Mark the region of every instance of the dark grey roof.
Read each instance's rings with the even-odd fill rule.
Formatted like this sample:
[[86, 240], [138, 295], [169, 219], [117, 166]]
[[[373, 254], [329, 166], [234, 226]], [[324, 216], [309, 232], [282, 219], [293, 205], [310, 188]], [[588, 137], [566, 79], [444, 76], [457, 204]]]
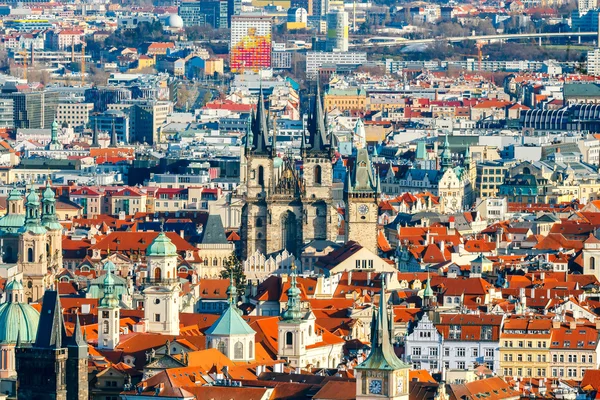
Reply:
[[203, 233], [201, 243], [204, 244], [227, 244], [228, 242], [226, 237], [224, 228], [222, 222], [221, 216], [217, 214], [209, 214], [206, 222], [203, 229]]
[[331, 248], [336, 249], [340, 247], [340, 245], [334, 242], [327, 240], [316, 239], [311, 241], [303, 246], [303, 250], [308, 247], [313, 247], [316, 251], [320, 252], [324, 250], [324, 249], [328, 247], [333, 247]]
[[55, 349], [62, 348], [62, 344], [63, 338], [66, 338], [66, 332], [62, 315], [62, 308], [60, 302], [59, 296], [57, 291], [46, 291], [44, 295], [36, 339], [35, 347], [42, 348], [48, 348]]

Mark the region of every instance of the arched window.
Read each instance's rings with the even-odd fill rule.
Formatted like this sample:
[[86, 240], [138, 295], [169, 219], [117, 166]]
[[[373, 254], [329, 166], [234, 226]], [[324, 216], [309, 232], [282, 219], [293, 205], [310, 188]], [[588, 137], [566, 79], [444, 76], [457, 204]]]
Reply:
[[27, 286], [28, 289], [31, 289], [33, 287], [32, 282], [33, 281], [28, 281]]
[[263, 166], [259, 166], [258, 171], [258, 185], [259, 185], [264, 188], [264, 170]]
[[220, 341], [218, 344], [218, 350], [223, 354], [226, 356], [227, 356], [227, 352], [226, 343], [224, 341]]
[[237, 342], [234, 346], [234, 359], [243, 359], [243, 346], [242, 342]]
[[314, 169], [314, 183], [317, 185], [321, 185], [322, 181], [322, 171], [321, 166], [317, 165]]
[[595, 270], [595, 257], [590, 257], [590, 270]]
[[105, 320], [103, 323], [103, 332], [104, 334], [108, 334], [109, 332], [109, 322]]
[[248, 358], [251, 359], [253, 358], [253, 352], [254, 348], [253, 341], [250, 341], [248, 344]]
[[217, 266], [218, 260], [219, 259], [215, 258], [213, 260], [213, 266]]
[[293, 344], [293, 333], [291, 332], [287, 332], [286, 335], [286, 346], [292, 346]]
[[158, 281], [161, 280], [161, 269], [157, 267], [154, 271], [154, 279]]
[[28, 248], [27, 252], [28, 256], [27, 255], [28, 262], [32, 262], [34, 261], [33, 248]]
[[13, 203], [11, 209], [12, 207], [12, 213], [15, 214], [16, 212], [16, 204]]

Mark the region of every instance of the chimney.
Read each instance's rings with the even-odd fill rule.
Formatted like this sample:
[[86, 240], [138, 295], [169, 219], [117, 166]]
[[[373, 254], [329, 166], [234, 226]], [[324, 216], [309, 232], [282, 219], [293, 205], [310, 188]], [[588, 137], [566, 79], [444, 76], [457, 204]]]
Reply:
[[348, 285], [351, 285], [352, 281], [352, 271], [348, 271]]
[[535, 297], [535, 290], [533, 287], [530, 291], [530, 298], [534, 299]]
[[370, 285], [371, 281], [371, 272], [368, 272], [367, 275], [367, 285]]
[[441, 240], [439, 244], [440, 250], [442, 253], [443, 255], [445, 248], [445, 241], [443, 240]]
[[545, 279], [545, 273], [543, 270], [540, 274], [540, 280], [543, 282]]
[[181, 231], [180, 229], [180, 236], [181, 238], [185, 238], [184, 232], [183, 228]]
[[571, 322], [570, 320], [569, 326], [571, 330], [575, 330], [577, 328], [577, 324], [576, 320], [572, 320]]
[[595, 326], [596, 330], [600, 330], [600, 318], [596, 318], [598, 319], [595, 319]]
[[555, 329], [561, 328], [560, 327], [561, 324], [559, 320], [553, 320], [552, 323], [552, 327]]

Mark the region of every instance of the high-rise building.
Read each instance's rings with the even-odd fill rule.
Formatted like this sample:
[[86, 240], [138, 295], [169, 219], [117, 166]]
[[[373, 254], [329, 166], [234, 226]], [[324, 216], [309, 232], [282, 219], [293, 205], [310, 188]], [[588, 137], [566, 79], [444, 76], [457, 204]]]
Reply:
[[580, 15], [586, 13], [590, 10], [598, 8], [598, 0], [578, 0], [578, 11]]
[[173, 103], [169, 101], [141, 100], [130, 100], [115, 104], [108, 105], [109, 110], [119, 110], [125, 112], [129, 115], [130, 128], [129, 142], [134, 143], [138, 142], [141, 143], [154, 144], [161, 141], [160, 134], [160, 127], [165, 122], [167, 117], [173, 111]]
[[587, 71], [589, 75], [596, 76], [600, 76], [600, 48], [593, 49], [595, 50], [588, 51], [587, 56]]
[[231, 16], [229, 10], [229, 0], [209, 0], [211, 1], [189, 2], [182, 3], [179, 7], [179, 14], [183, 21], [185, 27], [194, 26], [211, 26], [214, 28], [229, 28], [229, 20]]
[[7, 99], [12, 99], [13, 103], [13, 116], [14, 128], [50, 128], [55, 118], [59, 100], [59, 92], [37, 91], [21, 92], [17, 91], [0, 93], [0, 98]]
[[230, 51], [230, 67], [232, 72], [241, 72], [245, 70], [251, 70], [257, 72], [263, 69], [267, 69], [271, 68], [271, 46], [272, 24], [272, 18], [265, 16], [232, 16]]
[[327, 43], [326, 45], [327, 51], [335, 51], [344, 52], [348, 51], [349, 38], [348, 29], [348, 13], [337, 9], [330, 11], [327, 15]]

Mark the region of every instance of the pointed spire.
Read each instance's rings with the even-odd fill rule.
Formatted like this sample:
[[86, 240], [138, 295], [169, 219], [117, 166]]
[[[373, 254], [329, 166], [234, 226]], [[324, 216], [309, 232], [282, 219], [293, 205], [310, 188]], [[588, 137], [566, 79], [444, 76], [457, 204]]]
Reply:
[[94, 121], [93, 136], [92, 141], [92, 145], [93, 147], [97, 147], [99, 146], [98, 139], [97, 120], [97, 118], [95, 118]]
[[344, 187], [344, 192], [348, 193], [352, 193], [353, 191], [351, 179], [351, 174], [347, 167], [346, 169], [346, 177]]
[[372, 319], [371, 324], [371, 349], [376, 348], [374, 347], [379, 346], [379, 339], [378, 335], [379, 329], [377, 315], [377, 311], [375, 307], [373, 307]]
[[84, 339], [82, 335], [82, 331], [80, 323], [79, 315], [77, 313], [76, 315], [76, 320], [73, 335], [73, 341], [74, 345], [81, 347], [83, 347], [83, 346], [87, 347], [87, 343]]
[[52, 291], [48, 290], [44, 294], [36, 338], [35, 347], [57, 349], [62, 348], [62, 341], [66, 334], [62, 313], [62, 309], [58, 292], [53, 290]]
[[309, 121], [309, 131], [311, 146], [309, 153], [319, 153], [326, 152], [327, 138], [327, 132], [325, 128], [325, 118], [320, 91], [320, 85], [317, 84], [314, 106], [312, 117]]
[[450, 147], [448, 139], [448, 135], [446, 133], [443, 149], [441, 156], [441, 164], [440, 162], [442, 172], [446, 171], [447, 170], [452, 167], [452, 161], [451, 156]]
[[254, 154], [261, 155], [268, 155], [268, 146], [269, 142], [268, 138], [269, 134], [267, 122], [266, 110], [265, 110], [263, 89], [261, 84], [257, 108], [257, 111], [255, 119], [252, 125], [253, 141], [252, 149]]
[[116, 129], [114, 119], [112, 122], [112, 128], [111, 126], [112, 131], [111, 132], [110, 147], [117, 147], [117, 140]]
[[226, 294], [228, 297], [228, 301], [230, 305], [235, 306], [236, 306], [237, 300], [237, 289], [234, 283], [233, 274], [232, 270], [231, 272], [230, 270], [230, 283], [227, 289]]
[[376, 183], [373, 174], [373, 170], [370, 158], [369, 157], [367, 149], [358, 149], [353, 169], [353, 175], [352, 179], [353, 191], [358, 191], [363, 192], [374, 193], [376, 189]]
[[300, 291], [297, 286], [296, 277], [296, 269], [295, 265], [292, 265], [292, 270], [290, 276], [291, 280], [290, 287], [287, 292], [288, 299], [287, 304], [287, 308], [282, 314], [283, 320], [291, 322], [299, 322], [302, 318], [302, 312], [300, 306]]

